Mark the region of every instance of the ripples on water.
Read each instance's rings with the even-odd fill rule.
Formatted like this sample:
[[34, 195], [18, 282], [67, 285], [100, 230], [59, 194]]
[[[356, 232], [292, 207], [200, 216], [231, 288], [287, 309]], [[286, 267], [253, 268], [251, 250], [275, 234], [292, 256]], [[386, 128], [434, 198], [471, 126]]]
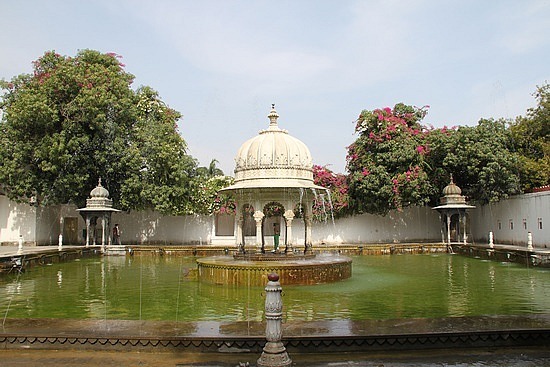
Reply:
[[[550, 287], [546, 286], [550, 272], [546, 269], [530, 269], [513, 264], [490, 262], [451, 255], [394, 255], [353, 257], [353, 278], [337, 283], [312, 286], [284, 286], [284, 316], [286, 320], [373, 319], [489, 315], [502, 315], [550, 313]], [[33, 268], [19, 276], [10, 276], [0, 279], [0, 311], [3, 317], [27, 317], [199, 321], [213, 320], [240, 321], [262, 320], [264, 304], [263, 287], [246, 287], [211, 285], [192, 280], [187, 275], [196, 267], [193, 258], [167, 257], [106, 257]]]

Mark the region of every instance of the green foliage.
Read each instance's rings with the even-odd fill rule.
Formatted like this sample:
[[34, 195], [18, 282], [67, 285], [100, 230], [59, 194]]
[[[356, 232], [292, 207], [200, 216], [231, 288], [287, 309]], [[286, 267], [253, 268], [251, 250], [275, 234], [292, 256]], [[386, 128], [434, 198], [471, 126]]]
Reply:
[[[322, 221], [326, 220], [329, 214], [328, 211], [331, 210], [334, 218], [340, 218], [350, 214], [347, 176], [342, 174], [337, 174], [333, 172], [325, 166], [314, 165], [313, 168], [314, 183], [327, 189], [330, 196], [330, 204], [327, 200], [315, 200], [313, 207], [313, 218], [318, 221]], [[298, 209], [298, 215], [300, 215], [299, 208]]]
[[452, 173], [457, 183], [471, 200], [483, 203], [494, 202], [520, 192], [519, 179], [519, 157], [512, 152], [511, 137], [505, 121], [481, 120], [476, 127], [447, 128], [435, 129], [421, 125], [420, 121], [425, 115], [426, 110], [398, 104], [392, 109], [388, 108], [362, 112], [357, 121], [356, 131], [359, 135], [355, 142], [348, 148], [348, 160], [350, 204], [355, 212], [365, 212], [384, 215], [390, 211], [412, 205], [436, 204], [444, 187], [449, 183], [449, 178]]
[[125, 72], [117, 54], [104, 54], [90, 50], [82, 50], [74, 57], [63, 56], [49, 51], [34, 63], [34, 74], [15, 76], [10, 83], [3, 81], [1, 86], [4, 91], [0, 104], [3, 113], [0, 134], [0, 180], [4, 191], [13, 200], [25, 200], [32, 195], [37, 196], [41, 204], [70, 203], [83, 206], [88, 195], [100, 176], [118, 208], [125, 209], [151, 208], [166, 213], [183, 213], [193, 211], [188, 190], [189, 179], [196, 166], [196, 161], [186, 154], [186, 143], [177, 132], [176, 123], [181, 114], [166, 106], [152, 89], [145, 87], [135, 92], [130, 88], [134, 76]]
[[535, 97], [537, 100], [537, 107], [529, 109], [526, 117], [518, 117], [510, 127], [511, 134], [515, 150], [519, 153], [521, 186], [523, 190], [527, 190], [537, 187], [550, 184], [550, 85], [546, 84], [536, 90]]
[[214, 177], [217, 176], [222, 176], [224, 175], [223, 171], [219, 168], [217, 166], [218, 162], [219, 163], [216, 159], [212, 159], [208, 167], [198, 167], [196, 171], [196, 174], [201, 177], [208, 178]]
[[122, 193], [120, 203], [123, 207], [138, 209], [152, 208], [164, 214], [184, 215], [194, 212], [193, 195], [192, 189], [194, 173], [197, 165], [195, 159], [186, 154], [187, 145], [178, 133], [176, 123], [181, 115], [176, 111], [166, 106], [160, 99], [157, 92], [148, 87], [143, 87], [137, 90], [137, 117], [133, 133], [133, 139], [128, 149], [133, 161], [132, 168], [122, 187]]
[[349, 184], [350, 204], [355, 212], [365, 212], [384, 215], [394, 208], [399, 210], [407, 206], [424, 204], [428, 201], [433, 188], [426, 172], [427, 164], [425, 157], [428, 152], [426, 141], [425, 132], [419, 122], [426, 115], [426, 108], [417, 108], [398, 103], [393, 109], [387, 108], [370, 111], [365, 110], [361, 112], [356, 125], [356, 131], [359, 135], [355, 142], [348, 147], [347, 166], [349, 173], [348, 180]]
[[511, 152], [511, 141], [509, 131], [506, 127], [506, 122], [502, 120], [481, 119], [476, 127], [459, 127], [457, 131], [449, 136], [448, 149], [447, 154], [438, 166], [444, 167], [447, 172], [452, 173], [456, 184], [462, 188], [462, 193], [472, 200], [482, 203], [495, 202], [520, 192], [519, 182], [518, 157]]
[[226, 194], [219, 192], [221, 189], [231, 185], [234, 181], [233, 177], [225, 176], [215, 176], [208, 178], [198, 176], [193, 182], [191, 189], [192, 191], [193, 205], [196, 214], [234, 214], [236, 207], [234, 200]]

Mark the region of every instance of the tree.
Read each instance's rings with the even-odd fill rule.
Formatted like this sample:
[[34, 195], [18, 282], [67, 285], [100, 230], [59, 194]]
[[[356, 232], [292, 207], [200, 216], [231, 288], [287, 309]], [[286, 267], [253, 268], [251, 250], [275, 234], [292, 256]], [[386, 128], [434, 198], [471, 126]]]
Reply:
[[518, 154], [521, 184], [522, 190], [528, 190], [536, 187], [550, 184], [550, 86], [547, 82], [542, 87], [538, 87], [534, 95], [538, 102], [537, 107], [529, 109], [525, 117], [520, 116], [511, 124], [510, 128], [514, 149]]
[[198, 175], [202, 177], [209, 178], [217, 176], [222, 176], [224, 175], [223, 171], [219, 168], [218, 169], [217, 165], [219, 161], [215, 159], [212, 159], [208, 167], [198, 167], [196, 171], [197, 175]]
[[166, 106], [160, 99], [157, 92], [148, 87], [142, 87], [137, 90], [137, 117], [133, 132], [134, 137], [129, 148], [133, 161], [127, 177], [122, 183], [120, 203], [123, 207], [138, 209], [152, 208], [164, 214], [181, 215], [196, 212], [192, 188], [195, 183], [196, 168], [197, 164], [196, 160], [186, 153], [187, 147], [186, 143], [177, 132], [177, 121], [181, 115], [176, 111]]
[[512, 152], [511, 136], [505, 120], [481, 119], [476, 127], [460, 126], [455, 133], [449, 136], [450, 140], [447, 145], [448, 150], [446, 155], [438, 166], [443, 167], [447, 172], [452, 173], [456, 183], [471, 200], [482, 203], [495, 202], [520, 192], [518, 162], [517, 155]]
[[520, 192], [519, 180], [518, 157], [512, 150], [512, 139], [505, 120], [481, 119], [476, 127], [461, 126], [457, 129], [444, 127], [440, 129], [429, 128], [419, 123], [426, 114], [426, 108], [419, 108], [398, 104], [393, 109], [387, 108], [362, 112], [357, 120], [356, 131], [359, 135], [355, 142], [348, 148], [348, 160], [350, 204], [355, 212], [366, 212], [385, 215], [388, 211], [412, 205], [437, 204], [443, 188], [449, 183], [449, 178], [452, 173], [456, 182], [470, 199], [481, 203], [494, 202]]
[[355, 212], [365, 212], [384, 215], [390, 210], [397, 209], [412, 205], [422, 205], [428, 202], [430, 196], [433, 192], [433, 186], [426, 171], [427, 165], [425, 157], [428, 153], [424, 128], [418, 122], [426, 115], [427, 107], [418, 108], [401, 104], [395, 105], [393, 109], [388, 108], [362, 111], [356, 123], [356, 131], [359, 135], [355, 142], [348, 147], [347, 165], [349, 186], [350, 204]]
[[4, 191], [12, 200], [25, 200], [32, 195], [37, 196], [42, 204], [73, 203], [81, 207], [99, 177], [120, 209], [129, 209], [148, 207], [167, 213], [179, 213], [191, 210], [190, 198], [185, 188], [190, 174], [195, 168], [196, 162], [186, 154], [186, 143], [178, 133], [175, 124], [181, 114], [165, 106], [152, 89], [145, 87], [136, 92], [130, 88], [134, 76], [125, 71], [119, 55], [89, 50], [82, 50], [74, 57], [62, 56], [53, 52], [47, 52], [35, 62], [33, 74], [16, 76], [10, 82], [2, 81], [3, 94], [0, 105], [3, 112], [0, 133], [0, 180]]
[[218, 175], [209, 178], [205, 178], [198, 175], [191, 188], [193, 192], [192, 196], [194, 208], [196, 213], [205, 215], [214, 214], [235, 214], [236, 205], [234, 199], [226, 193], [219, 192], [221, 189], [231, 185], [235, 180], [229, 176], [222, 176]]

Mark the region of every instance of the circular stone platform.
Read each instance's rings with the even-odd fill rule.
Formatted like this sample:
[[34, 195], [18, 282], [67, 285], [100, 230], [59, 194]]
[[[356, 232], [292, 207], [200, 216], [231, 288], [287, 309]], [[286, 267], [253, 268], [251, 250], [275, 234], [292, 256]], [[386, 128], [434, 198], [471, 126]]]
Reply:
[[336, 255], [299, 256], [290, 255], [284, 256], [273, 254], [253, 255], [239, 257], [225, 256], [216, 256], [197, 259], [198, 267], [198, 277], [200, 281], [226, 285], [240, 285], [263, 286], [268, 283], [267, 274], [274, 272], [279, 275], [281, 284], [286, 285], [294, 284], [309, 285], [334, 282], [350, 278], [352, 271], [352, 258]]

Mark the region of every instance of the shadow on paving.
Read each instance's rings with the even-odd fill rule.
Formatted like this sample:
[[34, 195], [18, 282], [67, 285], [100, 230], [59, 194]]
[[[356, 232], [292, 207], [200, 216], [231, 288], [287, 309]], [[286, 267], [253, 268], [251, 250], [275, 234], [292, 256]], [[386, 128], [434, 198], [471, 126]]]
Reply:
[[[343, 353], [339, 355], [318, 353], [290, 355], [294, 366], [317, 367], [354, 367], [358, 366], [375, 367], [399, 367], [412, 366], [435, 367], [467, 367], [471, 366], [520, 367], [541, 367], [550, 366], [550, 351], [546, 348], [535, 348], [479, 349], [462, 349], [427, 351], [415, 351], [384, 353]], [[249, 362], [250, 366], [255, 366], [259, 355], [247, 353], [218, 354], [214, 353], [156, 352], [85, 351], [67, 350], [0, 350], [0, 366], [17, 367], [21, 366], [30, 367], [77, 366], [124, 367], [128, 366], [151, 367], [169, 366], [174, 367], [211, 367], [215, 366], [224, 367], [237, 366], [241, 363]]]

